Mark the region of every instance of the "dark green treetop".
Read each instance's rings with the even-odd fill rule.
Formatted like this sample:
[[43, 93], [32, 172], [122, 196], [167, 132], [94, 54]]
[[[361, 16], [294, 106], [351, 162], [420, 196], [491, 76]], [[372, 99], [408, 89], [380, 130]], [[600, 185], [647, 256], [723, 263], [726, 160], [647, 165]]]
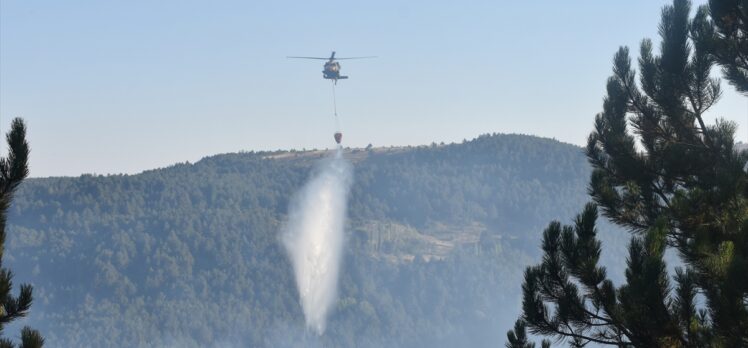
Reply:
[[[613, 76], [608, 80], [602, 113], [598, 114], [586, 151], [593, 170], [588, 191], [596, 204], [589, 204], [570, 227], [553, 221], [543, 234], [543, 262], [527, 269], [523, 286], [523, 319], [531, 333], [571, 340], [571, 346], [582, 346], [590, 342], [620, 346], [653, 347], [735, 347], [748, 345], [748, 178], [745, 170], [748, 154], [735, 149], [735, 124], [720, 120], [711, 126], [705, 123], [704, 114], [720, 97], [719, 81], [710, 76], [712, 66], [720, 63], [726, 76], [740, 91], [745, 81], [744, 34], [735, 34], [724, 28], [725, 11], [739, 11], [735, 18], [744, 18], [745, 1], [711, 1], [712, 12], [706, 7], [700, 8], [693, 20], [689, 19], [690, 1], [677, 0], [663, 9], [659, 31], [662, 38], [659, 55], [654, 54], [652, 41], [644, 40], [641, 45], [638, 75], [632, 68], [628, 48], [621, 48], [614, 58]], [[602, 246], [595, 233], [599, 207], [606, 218], [633, 232], [627, 260], [626, 283], [617, 288], [607, 277], [606, 269], [598, 264]], [[667, 248], [675, 248], [684, 263], [672, 278], [668, 275], [663, 256]]]
[[[13, 273], [2, 265], [6, 236], [6, 228], [7, 212], [9, 208], [15, 191], [28, 174], [28, 164], [29, 146], [26, 140], [26, 127], [21, 119], [17, 118], [12, 121], [10, 132], [6, 136], [9, 149], [8, 157], [0, 159], [0, 335], [6, 324], [27, 315], [32, 302], [32, 286], [24, 283], [20, 287], [20, 292], [18, 296], [13, 296], [11, 292], [13, 285], [12, 281]], [[21, 342], [20, 347], [25, 348], [42, 347], [44, 341], [39, 332], [28, 327], [24, 327], [21, 332]], [[15, 344], [9, 339], [0, 337], [0, 347], [15, 347]]]

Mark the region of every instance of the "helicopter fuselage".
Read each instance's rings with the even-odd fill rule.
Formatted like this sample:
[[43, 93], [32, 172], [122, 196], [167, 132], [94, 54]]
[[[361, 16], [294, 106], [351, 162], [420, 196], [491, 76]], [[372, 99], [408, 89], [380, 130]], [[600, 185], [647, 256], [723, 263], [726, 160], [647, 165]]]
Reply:
[[326, 62], [324, 66], [323, 74], [323, 78], [328, 79], [335, 80], [342, 79], [346, 79], [349, 77], [340, 75], [340, 64], [336, 61], [331, 60]]

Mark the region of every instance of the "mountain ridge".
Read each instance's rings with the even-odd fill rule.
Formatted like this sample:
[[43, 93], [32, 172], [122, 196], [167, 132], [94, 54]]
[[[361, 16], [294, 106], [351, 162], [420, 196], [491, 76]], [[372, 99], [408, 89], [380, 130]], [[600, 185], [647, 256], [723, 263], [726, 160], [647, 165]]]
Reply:
[[[242, 346], [298, 346], [311, 342], [303, 333], [303, 322], [289, 265], [277, 238], [292, 195], [304, 184], [321, 153], [310, 152], [266, 159], [267, 152], [222, 154], [133, 175], [109, 175], [28, 179], [21, 187], [10, 211], [7, 259], [19, 282], [32, 282], [38, 297], [28, 321], [43, 332], [52, 346], [210, 346], [222, 342]], [[422, 146], [392, 150], [354, 149], [347, 153], [354, 163], [354, 181], [350, 196], [345, 251], [338, 302], [325, 335], [313, 341], [331, 347], [364, 346], [495, 346], [519, 313], [519, 285], [524, 267], [536, 258], [542, 229], [554, 218], [568, 223], [584, 202], [589, 169], [581, 148], [553, 140], [527, 136], [489, 134], [458, 144]], [[282, 335], [269, 334], [284, 327]], [[278, 342], [281, 336], [295, 339]]]
[[[195, 161], [185, 161], [177, 162], [161, 167], [148, 168], [136, 173], [98, 173], [92, 172], [75, 175], [56, 175], [41, 177], [34, 177], [33, 175], [27, 180], [66, 178], [120, 176], [133, 176], [143, 174], [148, 172], [186, 165], [188, 166], [196, 164], [204, 160], [223, 156], [246, 155], [258, 155], [263, 156], [269, 159], [287, 159], [303, 157], [312, 159], [320, 157], [336, 149], [334, 148], [316, 149], [305, 149], [249, 150], [240, 150], [232, 152], [226, 152], [207, 155]], [[583, 150], [583, 147], [575, 144], [565, 142], [552, 138], [520, 133], [495, 133], [483, 133], [470, 140], [465, 139], [461, 142], [457, 142], [445, 143], [446, 142], [416, 145], [391, 145], [359, 147], [343, 147], [346, 155], [351, 156], [354, 161], [361, 157], [354, 155], [364, 153], [391, 154], [418, 149], [461, 145], [478, 139], [482, 137], [507, 137], [530, 138], [556, 143], [563, 146], [571, 146]]]

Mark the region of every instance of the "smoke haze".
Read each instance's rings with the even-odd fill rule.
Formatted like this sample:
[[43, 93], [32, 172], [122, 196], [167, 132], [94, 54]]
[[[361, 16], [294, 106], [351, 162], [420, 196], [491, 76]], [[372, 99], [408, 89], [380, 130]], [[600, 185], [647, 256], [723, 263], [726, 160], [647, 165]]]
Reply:
[[315, 331], [321, 336], [324, 332], [328, 313], [337, 296], [337, 286], [343, 240], [343, 230], [345, 221], [347, 199], [352, 177], [351, 165], [343, 158], [341, 149], [338, 149], [332, 157], [323, 160], [312, 174], [310, 179], [291, 201], [288, 221], [283, 232], [283, 241], [294, 269], [297, 287], [307, 326]]

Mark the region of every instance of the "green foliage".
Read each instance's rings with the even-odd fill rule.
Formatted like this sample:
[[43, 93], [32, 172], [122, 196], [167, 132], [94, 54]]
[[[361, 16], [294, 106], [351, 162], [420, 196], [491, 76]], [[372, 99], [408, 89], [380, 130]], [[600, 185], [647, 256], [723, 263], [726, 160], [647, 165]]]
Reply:
[[694, 18], [694, 42], [696, 46], [701, 46], [712, 55], [721, 66], [725, 78], [740, 92], [748, 94], [748, 2], [741, 0], [710, 0], [708, 7], [701, 7]]
[[44, 339], [39, 332], [28, 327], [24, 327], [21, 332], [21, 348], [41, 348], [44, 343]]
[[[572, 345], [594, 343], [643, 347], [734, 347], [748, 345], [748, 220], [748, 175], [745, 170], [748, 152], [736, 150], [734, 142], [735, 125], [723, 120], [707, 127], [703, 115], [720, 97], [719, 81], [710, 77], [711, 67], [717, 62], [725, 68], [725, 76], [739, 88], [744, 87], [745, 56], [745, 1], [711, 1], [711, 20], [707, 8], [701, 8], [693, 21], [689, 21], [690, 2], [677, 0], [662, 10], [660, 55], [653, 55], [651, 41], [643, 40], [639, 61], [639, 84], [626, 48], [621, 48], [614, 58], [613, 76], [609, 79], [602, 112], [595, 118], [595, 129], [588, 140], [587, 155], [593, 168], [588, 192], [597, 205], [588, 205], [573, 226], [561, 227], [558, 222], [551, 223], [544, 233], [542, 264], [527, 269], [524, 286], [523, 317], [532, 333], [573, 339]], [[601, 250], [594, 230], [598, 205], [609, 220], [635, 233], [630, 243], [624, 284], [616, 289], [598, 262]], [[684, 264], [675, 274], [676, 288], [672, 289], [663, 256], [667, 248], [676, 249]], [[736, 26], [732, 29], [723, 27], [730, 21]]]
[[354, 185], [351, 192], [345, 251], [337, 302], [321, 339], [307, 336], [291, 269], [278, 237], [291, 197], [303, 184], [322, 152], [225, 154], [136, 175], [30, 179], [21, 186], [11, 209], [8, 255], [20, 278], [34, 284], [36, 300], [31, 324], [43, 330], [48, 345], [65, 347], [238, 346], [265, 347], [301, 346], [350, 347], [491, 347], [502, 338], [495, 328], [513, 324], [518, 308], [519, 289], [512, 285], [521, 282], [522, 270], [537, 253], [532, 231], [543, 226], [541, 222], [567, 215], [584, 202], [585, 182], [590, 173], [581, 148], [547, 139], [516, 135], [485, 135], [469, 142], [433, 147], [354, 150], [346, 154], [354, 163]]
[[[26, 130], [25, 125], [21, 119], [16, 118], [12, 122], [10, 131], [6, 136], [9, 152], [6, 158], [0, 158], [0, 264], [2, 266], [5, 247], [7, 214], [15, 192], [18, 187], [28, 174], [28, 163], [29, 147], [26, 141]], [[22, 283], [18, 297], [11, 294], [13, 286], [13, 273], [7, 268], [0, 266], [0, 333], [2, 333], [6, 325], [27, 315], [32, 303], [32, 286]], [[22, 331], [21, 348], [41, 347], [44, 341], [38, 332], [25, 326]], [[10, 339], [2, 338], [0, 342], [1, 347], [16, 347]]]
[[[514, 329], [507, 332], [508, 341], [505, 345], [506, 348], [535, 348], [535, 343], [528, 341], [526, 333], [526, 323], [520, 319], [516, 321]], [[551, 343], [547, 340], [543, 340], [541, 344], [541, 348], [549, 348]]]

